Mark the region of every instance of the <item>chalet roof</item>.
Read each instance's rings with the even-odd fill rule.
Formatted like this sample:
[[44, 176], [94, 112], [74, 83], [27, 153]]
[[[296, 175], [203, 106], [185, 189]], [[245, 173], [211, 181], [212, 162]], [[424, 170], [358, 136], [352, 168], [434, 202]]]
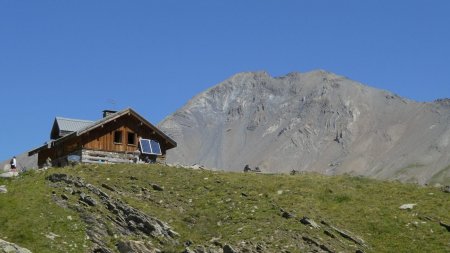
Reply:
[[95, 122], [93, 121], [86, 120], [74, 119], [60, 117], [56, 117], [55, 120], [59, 127], [59, 131], [74, 132], [85, 128], [91, 125]]
[[69, 138], [75, 136], [79, 136], [90, 131], [102, 126], [103, 125], [120, 117], [129, 114], [127, 115], [132, 115], [139, 119], [141, 122], [149, 127], [153, 130], [160, 135], [174, 147], [178, 146], [177, 145], [176, 142], [164, 133], [133, 110], [130, 108], [128, 108], [123, 110], [109, 115], [91, 124], [86, 126], [71, 134], [69, 134], [63, 137], [56, 140], [54, 141], [57, 142], [64, 140], [65, 138]]

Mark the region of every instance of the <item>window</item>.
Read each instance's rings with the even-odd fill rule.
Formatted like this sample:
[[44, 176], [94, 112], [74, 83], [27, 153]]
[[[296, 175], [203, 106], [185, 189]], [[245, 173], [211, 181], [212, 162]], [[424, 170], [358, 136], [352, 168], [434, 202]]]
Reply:
[[132, 132], [128, 132], [127, 139], [127, 144], [130, 145], [136, 145], [136, 134]]
[[115, 131], [114, 134], [114, 143], [121, 144], [122, 142], [122, 131]]

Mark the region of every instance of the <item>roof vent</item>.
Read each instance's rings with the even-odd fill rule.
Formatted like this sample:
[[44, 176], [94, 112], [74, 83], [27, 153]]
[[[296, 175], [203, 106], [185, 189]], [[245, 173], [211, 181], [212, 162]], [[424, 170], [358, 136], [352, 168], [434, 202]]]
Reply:
[[103, 110], [103, 118], [107, 117], [108, 116], [117, 112], [118, 111], [108, 110]]

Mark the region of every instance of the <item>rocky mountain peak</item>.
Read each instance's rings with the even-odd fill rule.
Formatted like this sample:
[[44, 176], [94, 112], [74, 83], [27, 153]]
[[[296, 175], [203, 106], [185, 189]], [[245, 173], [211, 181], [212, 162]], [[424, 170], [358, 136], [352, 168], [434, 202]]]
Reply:
[[[442, 136], [450, 136], [450, 130], [443, 123], [449, 120], [440, 112], [433, 111], [430, 104], [419, 103], [402, 98], [390, 92], [372, 88], [338, 75], [322, 70], [303, 73], [293, 72], [281, 77], [272, 77], [266, 72], [251, 72], [239, 73], [196, 96], [183, 107], [160, 123], [160, 127], [174, 138], [179, 145], [169, 156], [169, 161], [187, 164], [200, 164], [210, 167], [232, 170], [241, 170], [247, 163], [256, 166], [266, 171], [276, 171], [285, 172], [295, 170], [317, 171], [325, 174], [351, 173], [382, 178], [390, 177], [426, 182], [450, 164], [450, 160], [444, 155], [449, 149], [447, 145], [439, 146], [439, 151], [432, 148], [438, 145]], [[411, 164], [427, 164], [427, 170], [414, 169], [403, 171]]]

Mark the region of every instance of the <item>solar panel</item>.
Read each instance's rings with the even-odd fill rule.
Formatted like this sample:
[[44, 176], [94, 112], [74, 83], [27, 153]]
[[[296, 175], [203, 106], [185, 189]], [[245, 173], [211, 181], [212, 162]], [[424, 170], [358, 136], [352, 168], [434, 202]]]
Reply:
[[160, 144], [157, 142], [153, 140], [150, 140], [150, 145], [153, 153], [156, 154], [161, 155], [161, 153]]
[[161, 155], [161, 153], [160, 144], [156, 141], [148, 139], [142, 139], [141, 138], [140, 143], [141, 152], [144, 154]]
[[152, 154], [151, 151], [150, 141], [147, 139], [141, 139], [140, 142], [141, 152], [144, 154]]

